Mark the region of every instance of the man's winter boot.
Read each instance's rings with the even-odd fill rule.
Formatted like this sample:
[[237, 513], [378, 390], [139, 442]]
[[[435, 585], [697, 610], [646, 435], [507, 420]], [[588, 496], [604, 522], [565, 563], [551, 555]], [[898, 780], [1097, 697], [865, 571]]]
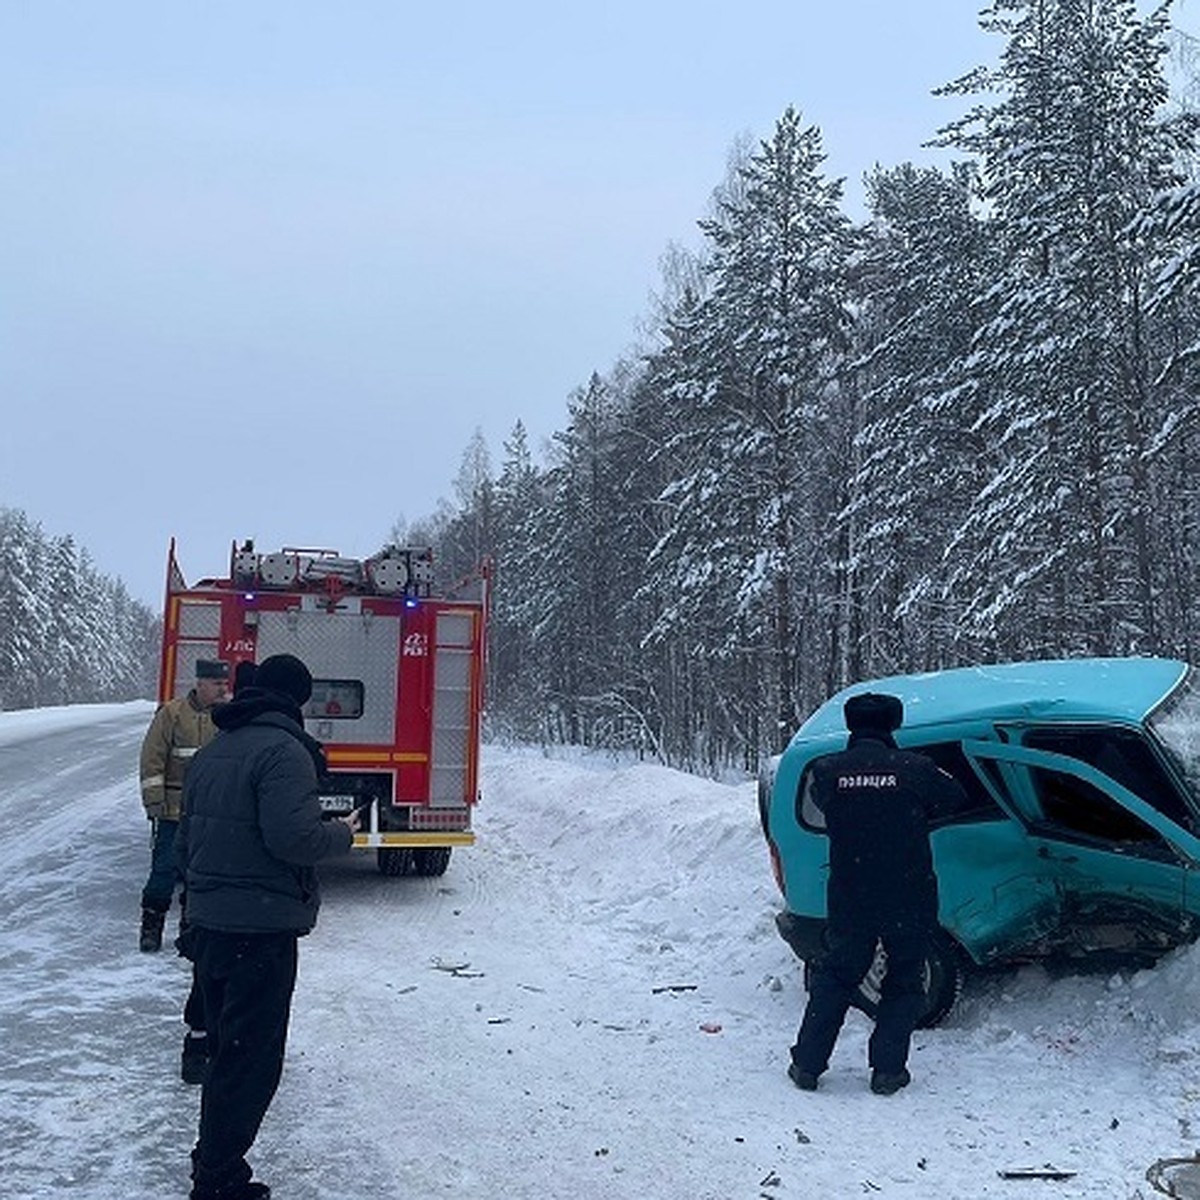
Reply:
[[166, 913], [143, 907], [142, 914], [139, 947], [142, 952], [158, 952], [161, 948]]
[[203, 1083], [206, 1075], [209, 1061], [207, 1035], [203, 1032], [189, 1031], [185, 1036], [181, 1059], [181, 1079], [188, 1084], [198, 1085]]
[[794, 1062], [789, 1065], [787, 1074], [797, 1088], [806, 1091], [815, 1091], [818, 1087], [818, 1076], [801, 1068]]
[[872, 1092], [879, 1095], [891, 1095], [908, 1085], [911, 1081], [911, 1075], [905, 1067], [898, 1072], [886, 1072], [878, 1070], [873, 1070], [870, 1082], [870, 1087]]
[[271, 1190], [269, 1186], [256, 1180], [214, 1188], [194, 1184], [190, 1193], [190, 1200], [270, 1200]]

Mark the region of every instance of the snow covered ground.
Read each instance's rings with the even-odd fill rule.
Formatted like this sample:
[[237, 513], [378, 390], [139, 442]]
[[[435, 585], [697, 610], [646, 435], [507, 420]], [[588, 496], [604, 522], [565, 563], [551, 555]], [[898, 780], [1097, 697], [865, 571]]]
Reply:
[[[783, 1072], [804, 999], [800, 968], [772, 927], [778, 902], [756, 820], [753, 784], [714, 784], [665, 769], [488, 747], [476, 847], [457, 851], [444, 878], [382, 878], [369, 858], [352, 856], [324, 869], [325, 903], [317, 931], [303, 943], [287, 1070], [251, 1160], [279, 1199], [784, 1200], [871, 1195], [912, 1198], [1085, 1197], [1112, 1200], [1157, 1195], [1145, 1172], [1159, 1157], [1190, 1156], [1200, 1144], [1200, 949], [1189, 949], [1134, 977], [1050, 979], [1037, 969], [976, 982], [945, 1026], [916, 1035], [912, 1087], [889, 1099], [867, 1091], [865, 1018], [853, 1013], [819, 1093], [798, 1093]], [[140, 704], [0, 715], [0, 1197], [105, 1200], [184, 1196], [199, 1095], [176, 1077], [187, 964], [173, 955], [137, 953], [137, 899], [147, 862], [147, 830], [136, 795], [135, 756], [152, 707]], [[1001, 1170], [1049, 1165], [1074, 1175], [1060, 1181], [1001, 1179]], [[1176, 1195], [1200, 1195], [1185, 1170], [1175, 1175]]]

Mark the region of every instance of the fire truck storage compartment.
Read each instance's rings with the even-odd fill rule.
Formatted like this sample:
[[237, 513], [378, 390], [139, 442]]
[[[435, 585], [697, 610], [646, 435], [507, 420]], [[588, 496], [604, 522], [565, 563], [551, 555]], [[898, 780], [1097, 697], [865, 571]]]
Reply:
[[363, 696], [362, 716], [337, 720], [337, 742], [389, 745], [394, 741], [397, 705], [396, 665], [399, 658], [401, 623], [397, 617], [376, 618], [373, 613], [361, 611], [361, 597], [342, 597], [338, 611], [331, 613], [320, 607], [282, 612], [262, 611], [259, 616], [257, 661], [276, 654], [291, 653], [305, 662], [314, 678], [361, 680]]
[[175, 645], [174, 685], [171, 699], [186, 696], [195, 682], [195, 664], [200, 659], [219, 659], [222, 610], [219, 601], [179, 598], [178, 639]]
[[464, 807], [467, 803], [471, 733], [471, 690], [473, 613], [457, 611], [444, 611], [437, 613], [432, 736], [433, 750], [430, 804], [437, 807]]

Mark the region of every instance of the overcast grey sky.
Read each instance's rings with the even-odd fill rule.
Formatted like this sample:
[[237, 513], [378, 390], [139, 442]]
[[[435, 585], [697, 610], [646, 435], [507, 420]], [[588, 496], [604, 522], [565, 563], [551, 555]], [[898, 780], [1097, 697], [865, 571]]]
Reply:
[[231, 540], [254, 536], [262, 550], [303, 543], [364, 555], [376, 550], [396, 518], [428, 515], [449, 495], [468, 439], [481, 427], [498, 468], [502, 442], [521, 418], [535, 446], [565, 424], [568, 394], [632, 345], [669, 242], [697, 245], [696, 225], [740, 135], [767, 138], [788, 103], [823, 131], [830, 175], [847, 177], [847, 211], [861, 216], [861, 176], [876, 163], [949, 161], [919, 148], [959, 108], [929, 92], [1002, 48], [977, 28], [977, 4], [956, 1], [666, 0], [461, 0], [457, 4], [291, 0], [0, 0], [0, 505], [25, 509], [51, 535], [71, 533], [138, 598], [159, 607], [168, 539], [175, 534], [188, 578], [222, 571]]

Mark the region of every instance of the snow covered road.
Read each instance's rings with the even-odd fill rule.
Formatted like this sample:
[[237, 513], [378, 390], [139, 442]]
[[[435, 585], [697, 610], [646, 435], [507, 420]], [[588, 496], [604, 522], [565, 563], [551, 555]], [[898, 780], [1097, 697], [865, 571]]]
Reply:
[[[803, 998], [799, 968], [772, 928], [777, 901], [757, 826], [752, 785], [724, 786], [663, 769], [487, 748], [477, 847], [456, 852], [443, 879], [383, 878], [369, 858], [352, 856], [324, 869], [325, 903], [316, 933], [304, 941], [287, 1069], [251, 1160], [280, 1200], [456, 1197], [462, 1200], [797, 1200], [841, 1196], [1151, 1198], [1144, 1171], [1159, 1156], [1190, 1154], [1200, 1142], [1200, 955], [1193, 949], [1133, 978], [1051, 980], [1035, 970], [975, 984], [946, 1026], [916, 1035], [912, 1088], [887, 1100], [866, 1091], [866, 1021], [853, 1013], [829, 1074], [816, 1095], [797, 1093], [783, 1073]], [[199, 1096], [176, 1076], [187, 965], [172, 954], [140, 955], [136, 948], [138, 896], [147, 862], [147, 830], [136, 795], [135, 759], [150, 707], [113, 705], [53, 729], [0, 713], [0, 1192], [6, 1200], [183, 1197]], [[1001, 1180], [999, 1169], [1049, 1164], [1077, 1174], [1064, 1181]]]

